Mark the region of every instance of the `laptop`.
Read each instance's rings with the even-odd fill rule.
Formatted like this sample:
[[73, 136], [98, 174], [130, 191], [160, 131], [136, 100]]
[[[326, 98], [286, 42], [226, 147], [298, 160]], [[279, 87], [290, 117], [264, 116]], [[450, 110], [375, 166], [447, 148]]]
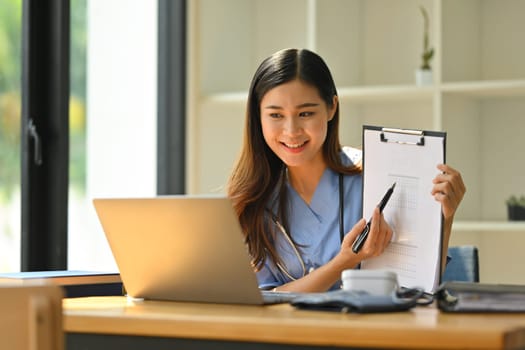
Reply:
[[288, 302], [300, 293], [272, 293], [259, 290], [255, 272], [251, 267], [249, 255], [239, 223], [230, 200], [225, 197], [176, 195], [150, 198], [98, 198], [93, 200], [94, 206], [119, 270], [127, 295], [131, 297], [144, 299], [258, 305]]

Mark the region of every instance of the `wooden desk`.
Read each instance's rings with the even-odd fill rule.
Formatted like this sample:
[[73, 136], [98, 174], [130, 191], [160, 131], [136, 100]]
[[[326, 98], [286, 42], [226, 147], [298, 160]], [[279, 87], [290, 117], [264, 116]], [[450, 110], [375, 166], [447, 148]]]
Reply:
[[432, 307], [418, 307], [410, 312], [377, 314], [346, 314], [298, 310], [288, 305], [279, 305], [259, 307], [251, 306], [142, 301], [136, 302], [114, 296], [65, 299], [63, 305], [67, 349], [94, 349], [99, 350], [120, 348], [133, 349], [149, 348], [170, 349], [177, 345], [185, 349], [266, 349], [320, 349], [326, 347], [361, 348], [442, 349], [490, 349], [525, 348], [525, 314], [463, 315], [442, 313]]

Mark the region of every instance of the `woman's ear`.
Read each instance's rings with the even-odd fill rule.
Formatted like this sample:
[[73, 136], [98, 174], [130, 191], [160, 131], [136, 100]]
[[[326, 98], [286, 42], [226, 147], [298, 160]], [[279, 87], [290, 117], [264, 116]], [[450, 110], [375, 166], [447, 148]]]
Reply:
[[332, 104], [329, 110], [329, 117], [328, 121], [331, 121], [335, 115], [337, 109], [338, 103], [338, 96], [334, 94]]

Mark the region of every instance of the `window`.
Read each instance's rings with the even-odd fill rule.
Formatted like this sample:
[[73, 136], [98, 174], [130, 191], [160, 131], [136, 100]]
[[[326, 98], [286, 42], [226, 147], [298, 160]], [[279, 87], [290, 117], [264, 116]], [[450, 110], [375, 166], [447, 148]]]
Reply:
[[[71, 10], [72, 25], [71, 30], [71, 59], [70, 160], [70, 176], [68, 232], [68, 268], [87, 270], [115, 270], [115, 264], [92, 204], [92, 199], [96, 197], [139, 196], [152, 196], [156, 194], [157, 112], [157, 2], [148, 0], [73, 0]], [[85, 68], [79, 66], [86, 61]]]
[[[14, 0], [0, 0], [0, 137], [0, 272], [62, 268], [67, 265], [67, 269], [112, 270], [116, 267], [92, 204], [94, 197], [150, 196], [172, 193], [183, 188], [184, 160], [184, 69], [185, 1], [153, 0], [51, 0], [47, 2]], [[161, 23], [167, 24], [162, 40], [168, 44], [160, 54], [163, 60], [159, 63], [157, 51], [159, 12]], [[158, 63], [166, 73], [160, 83], [157, 78]], [[29, 137], [32, 124], [43, 142], [39, 143], [36, 137]], [[36, 162], [37, 144], [43, 154], [43, 163]], [[176, 29], [170, 22], [174, 12], [178, 17]], [[22, 26], [27, 26], [28, 40], [22, 38]], [[157, 114], [157, 103], [162, 105], [161, 112]], [[23, 57], [20, 52], [24, 41], [25, 48]], [[163, 94], [157, 97], [157, 85]], [[172, 46], [174, 33], [177, 38]], [[59, 138], [59, 146], [53, 143]], [[162, 130], [157, 138], [157, 129]], [[177, 56], [173, 65], [173, 54]]]

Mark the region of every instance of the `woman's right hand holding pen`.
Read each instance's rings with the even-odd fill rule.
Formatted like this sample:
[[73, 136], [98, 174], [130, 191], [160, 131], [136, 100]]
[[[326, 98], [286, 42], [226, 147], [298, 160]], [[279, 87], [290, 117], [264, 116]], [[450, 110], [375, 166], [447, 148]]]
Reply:
[[339, 254], [335, 259], [338, 259], [343, 264], [345, 269], [356, 267], [362, 260], [381, 255], [389, 244], [392, 237], [393, 231], [385, 220], [383, 215], [380, 211], [378, 206], [373, 210], [369, 234], [363, 246], [357, 254], [352, 251], [352, 245], [357, 237], [363, 230], [367, 223], [366, 219], [360, 219], [348, 233], [343, 240]]

